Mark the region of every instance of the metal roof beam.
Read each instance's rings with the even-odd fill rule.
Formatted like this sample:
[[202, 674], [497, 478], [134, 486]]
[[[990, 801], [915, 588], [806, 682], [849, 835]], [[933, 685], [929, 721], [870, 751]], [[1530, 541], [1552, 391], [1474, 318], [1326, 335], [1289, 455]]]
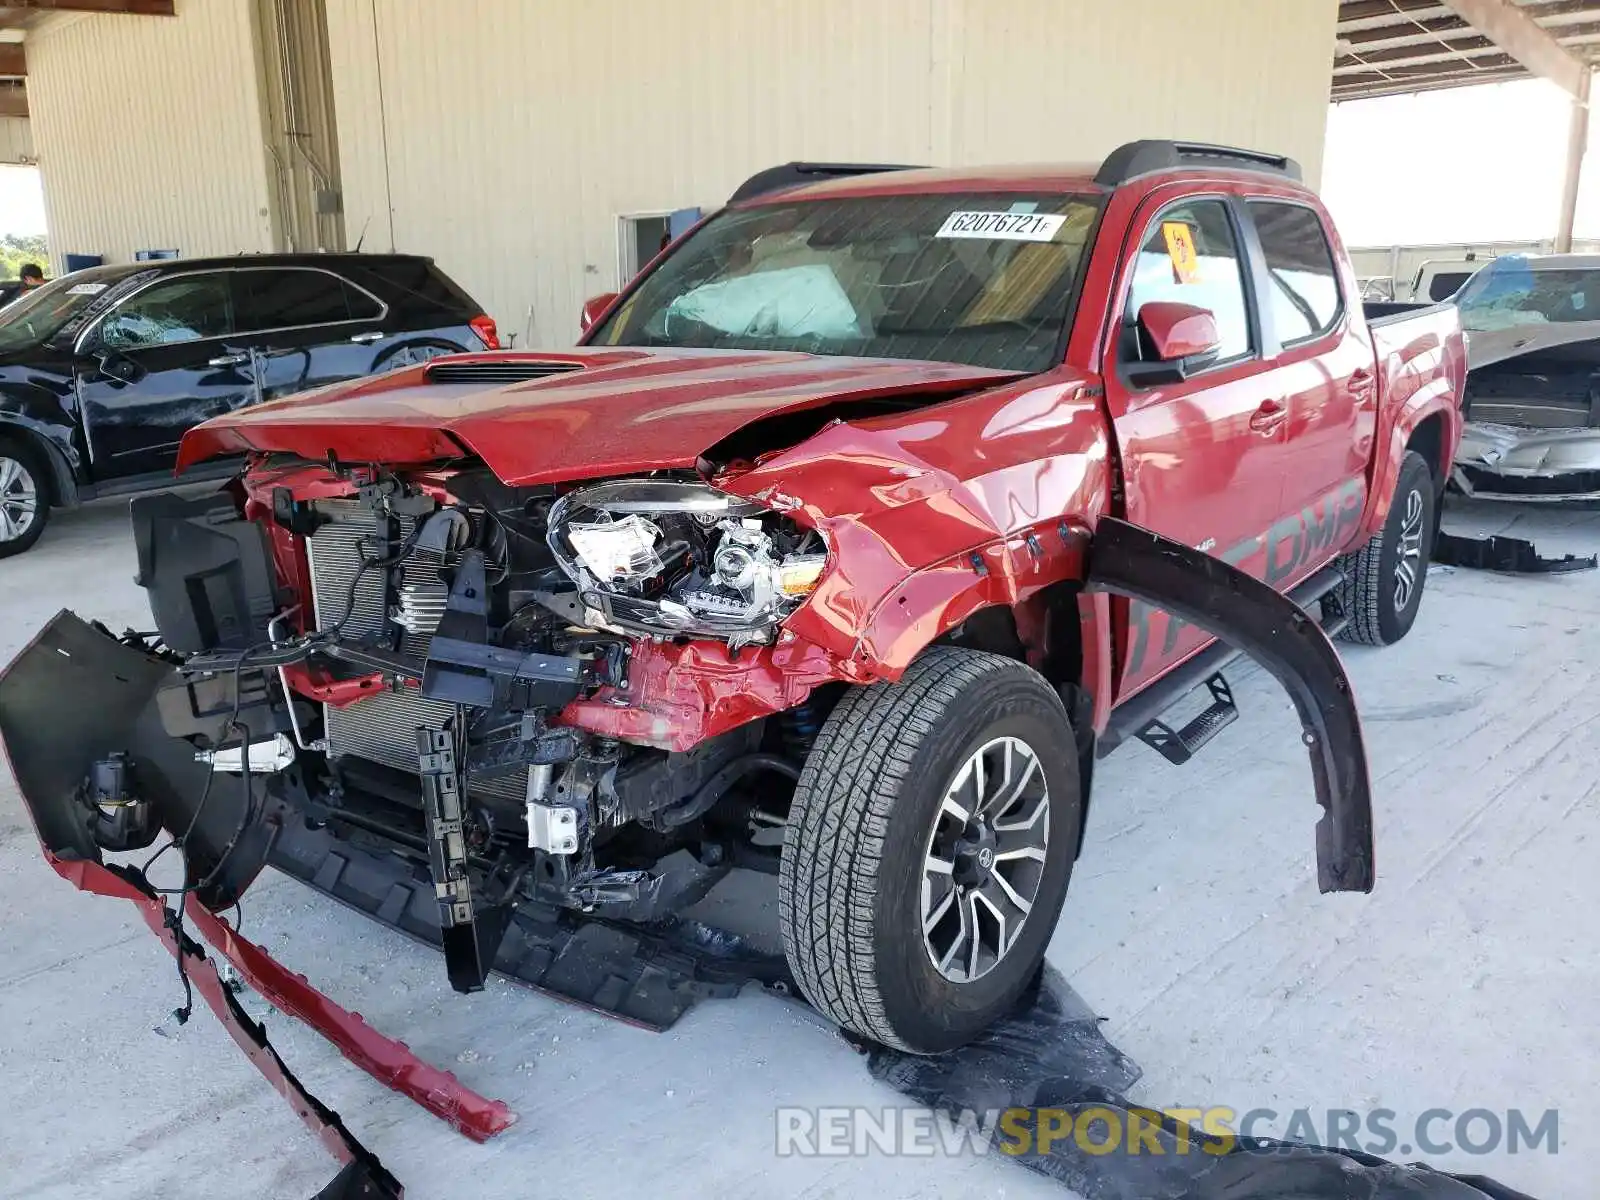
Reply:
[[1409, 78], [1389, 79], [1373, 74], [1357, 77], [1348, 77], [1336, 79], [1330, 99], [1335, 103], [1363, 100], [1390, 95], [1407, 95], [1428, 91], [1460, 87], [1466, 84], [1481, 84], [1527, 78], [1526, 71], [1519, 65], [1513, 67], [1445, 74], [1432, 73]]
[[1339, 24], [1346, 24], [1359, 20], [1368, 20], [1382, 18], [1390, 24], [1399, 19], [1424, 13], [1431, 15], [1444, 8], [1448, 0], [1389, 0], [1341, 0], [1338, 15]]
[[1461, 83], [1484, 80], [1503, 71], [1507, 71], [1526, 77], [1526, 71], [1507, 55], [1497, 54], [1494, 58], [1480, 59], [1470, 61], [1452, 60], [1434, 64], [1390, 65], [1375, 68], [1343, 67], [1336, 70], [1333, 81], [1335, 88], [1347, 87], [1362, 79], [1400, 83], [1420, 83], [1438, 78], [1442, 78]]
[[1491, 46], [1469, 57], [1458, 54], [1419, 55], [1402, 60], [1379, 62], [1341, 59], [1336, 62], [1332, 72], [1336, 83], [1347, 77], [1371, 73], [1396, 79], [1437, 74], [1459, 64], [1462, 78], [1504, 67], [1518, 67], [1517, 63], [1497, 47]]
[[1554, 82], [1573, 97], [1587, 100], [1588, 66], [1565, 50], [1554, 37], [1543, 29], [1521, 8], [1505, 0], [1444, 0], [1445, 4], [1476, 30], [1491, 39], [1531, 72]]
[[1350, 32], [1402, 26], [1408, 26], [1411, 20], [1456, 19], [1442, 0], [1397, 0], [1401, 7], [1397, 10], [1396, 6], [1384, 0], [1344, 0], [1338, 11], [1336, 28], [1339, 36], [1344, 36]]
[[174, 0], [4, 0], [4, 8], [18, 10], [129, 14], [172, 17], [176, 15]]
[[1399, 47], [1378, 51], [1363, 49], [1338, 56], [1335, 61], [1336, 68], [1359, 68], [1386, 69], [1391, 65], [1423, 64], [1433, 62], [1464, 61], [1487, 56], [1504, 56], [1506, 51], [1489, 39], [1477, 37], [1442, 39], [1419, 45]]
[[[1364, 55], [1405, 46], [1430, 46], [1445, 41], [1453, 43], [1463, 38], [1482, 38], [1472, 30], [1465, 27], [1457, 17], [1452, 16], [1356, 31], [1339, 31], [1337, 41]], [[1553, 14], [1548, 17], [1538, 13], [1538, 24], [1564, 44], [1575, 33], [1588, 32], [1600, 25], [1600, 6], [1592, 5], [1583, 10]]]

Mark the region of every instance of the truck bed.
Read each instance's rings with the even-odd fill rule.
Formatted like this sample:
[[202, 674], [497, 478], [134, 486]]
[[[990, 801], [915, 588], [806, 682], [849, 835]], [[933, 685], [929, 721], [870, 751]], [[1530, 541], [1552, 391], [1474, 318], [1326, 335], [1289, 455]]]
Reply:
[[1450, 301], [1437, 302], [1363, 301], [1362, 307], [1367, 324], [1371, 327], [1381, 327], [1419, 316], [1427, 312], [1455, 307]]

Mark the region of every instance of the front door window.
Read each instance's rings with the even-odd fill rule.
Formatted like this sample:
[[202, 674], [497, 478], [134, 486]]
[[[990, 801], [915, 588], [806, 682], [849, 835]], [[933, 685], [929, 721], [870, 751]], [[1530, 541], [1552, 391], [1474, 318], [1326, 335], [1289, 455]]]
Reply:
[[159, 282], [140, 292], [114, 310], [101, 323], [98, 339], [105, 347], [125, 351], [150, 346], [173, 345], [202, 339], [228, 337], [235, 331], [232, 298], [226, 277], [220, 273], [181, 276]]

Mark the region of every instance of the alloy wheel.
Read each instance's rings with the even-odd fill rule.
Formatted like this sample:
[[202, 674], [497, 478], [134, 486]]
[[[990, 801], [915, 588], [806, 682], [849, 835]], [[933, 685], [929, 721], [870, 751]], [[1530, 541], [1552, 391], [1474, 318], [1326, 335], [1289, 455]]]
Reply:
[[1036, 900], [1045, 870], [1050, 826], [1050, 796], [1042, 765], [1034, 751], [1020, 738], [1007, 736], [990, 740], [973, 752], [947, 787], [926, 844], [921, 892], [921, 918], [925, 948], [937, 972], [954, 983], [969, 983], [989, 973], [1016, 945]]
[[1422, 550], [1425, 503], [1420, 490], [1412, 489], [1407, 495], [1401, 528], [1394, 574], [1394, 606], [1397, 613], [1405, 612], [1417, 587], [1422, 567]]
[[0, 542], [16, 541], [28, 533], [38, 516], [39, 497], [36, 483], [25, 465], [17, 459], [0, 455]]

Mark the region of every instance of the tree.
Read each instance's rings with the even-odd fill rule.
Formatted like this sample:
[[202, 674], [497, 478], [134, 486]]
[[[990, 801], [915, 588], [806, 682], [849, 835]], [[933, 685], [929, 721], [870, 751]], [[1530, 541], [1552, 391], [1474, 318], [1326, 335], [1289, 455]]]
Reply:
[[49, 257], [47, 237], [43, 234], [9, 234], [0, 234], [0, 279], [10, 279], [18, 277], [21, 267], [27, 263], [35, 263], [48, 269]]

